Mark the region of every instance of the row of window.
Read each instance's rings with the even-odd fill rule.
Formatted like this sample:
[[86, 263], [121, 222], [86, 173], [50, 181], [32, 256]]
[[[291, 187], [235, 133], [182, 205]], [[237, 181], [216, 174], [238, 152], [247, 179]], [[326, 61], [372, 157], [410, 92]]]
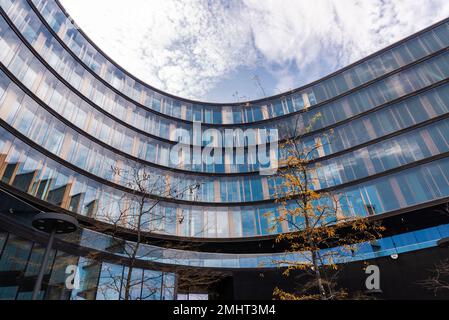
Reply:
[[[317, 139], [327, 139], [322, 142], [323, 148], [319, 152], [319, 157], [351, 147], [358, 144], [401, 129], [447, 112], [449, 103], [447, 84], [422, 94], [393, 105], [386, 109], [382, 109], [353, 121], [347, 124], [336, 127], [332, 135], [313, 137], [304, 139], [305, 145], [318, 143]], [[56, 93], [45, 93], [43, 89], [38, 91], [43, 99], [56, 106], [58, 112], [83, 129], [100, 139], [104, 138], [103, 142], [117, 145], [117, 141], [123, 141], [123, 145], [128, 145], [127, 150], [121, 151], [137, 150], [138, 154], [132, 154], [151, 162], [159, 157], [163, 159], [162, 164], [168, 166], [175, 166], [170, 160], [168, 147], [160, 149], [154, 148], [150, 143], [144, 147], [141, 143], [134, 144], [123, 138], [129, 135], [120, 136], [120, 131], [108, 130], [100, 130], [100, 134], [86, 128], [86, 123], [96, 120], [99, 115], [93, 113], [91, 118], [86, 116], [88, 110], [93, 110], [86, 106], [87, 110], [78, 110], [78, 112], [70, 112], [69, 104], [63, 104]], [[196, 169], [195, 171], [218, 172], [241, 172], [250, 167], [254, 170], [259, 168], [257, 163], [249, 163], [247, 150], [243, 156], [233, 152], [233, 161], [225, 160], [222, 153], [223, 160], [218, 164], [204, 164], [188, 166], [187, 162], [183, 162], [182, 169]], [[2, 84], [3, 91], [8, 84], [7, 76], [2, 75]], [[226, 161], [234, 163], [227, 166], [223, 165]], [[95, 128], [99, 125], [93, 124], [87, 128]], [[114, 131], [107, 136], [107, 131]], [[26, 83], [25, 76], [21, 79]], [[49, 101], [44, 97], [51, 97]], [[50, 89], [52, 86], [47, 84]]]
[[[52, 250], [47, 268], [44, 275], [43, 290], [39, 292], [39, 298], [47, 300], [115, 300], [123, 299], [128, 267], [121, 265], [101, 262], [88, 258], [75, 256], [59, 250]], [[9, 300], [27, 300], [31, 299], [32, 292], [43, 256], [45, 248], [39, 244], [16, 236], [0, 230], [0, 299]], [[134, 268], [131, 275], [130, 298], [134, 300], [173, 300], [175, 288], [175, 274], [138, 268]], [[70, 290], [66, 285], [69, 274], [65, 270], [71, 265], [71, 273], [76, 272], [76, 286]]]
[[[151, 245], [142, 244], [139, 250], [138, 255], [139, 259], [158, 263], [176, 265], [183, 265], [199, 267], [230, 268], [270, 268], [279, 266], [279, 261], [302, 262], [306, 262], [310, 260], [310, 255], [307, 253], [291, 253], [251, 254], [241, 253], [237, 254], [202, 252], [172, 249], [163, 248]], [[353, 248], [352, 252], [348, 249], [334, 248], [320, 250], [320, 257], [333, 256], [335, 263], [363, 260], [396, 254], [435, 246], [437, 241], [448, 236], [449, 236], [449, 225], [446, 224], [415, 231], [397, 234], [393, 236], [378, 239], [370, 243], [362, 243]], [[116, 246], [112, 246], [114, 239], [110, 236], [86, 229], [82, 229], [80, 244], [89, 248], [116, 254], [122, 254], [115, 250]], [[339, 256], [328, 254], [328, 251], [339, 250]]]
[[[112, 86], [129, 97], [149, 108], [168, 115], [186, 120], [220, 124], [225, 123], [242, 123], [268, 119], [293, 112], [329, 99], [423, 57], [449, 45], [449, 28], [447, 24], [441, 25], [421, 35], [415, 37], [345, 71], [295, 94], [266, 103], [247, 106], [217, 107], [182, 102], [159, 94], [131, 78], [113, 64], [85, 39], [70, 19], [66, 17], [56, 3], [52, 1], [32, 0], [38, 10], [58, 36], [89, 68]], [[4, 7], [9, 8], [9, 4]], [[9, 2], [12, 0], [3, 0]]]
[[[226, 167], [219, 163], [215, 166], [201, 163], [195, 165], [187, 161], [177, 164], [170, 163], [169, 150], [174, 144], [161, 141], [136, 132], [114, 121], [89, 105], [66, 87], [31, 54], [24, 44], [20, 43], [18, 39], [6, 37], [1, 38], [1, 48], [0, 59], [8, 68], [22, 83], [55, 111], [81, 129], [103, 142], [115, 148], [133, 156], [159, 165], [195, 171], [214, 172], [224, 172], [255, 171], [259, 169], [258, 163], [248, 160], [248, 152], [234, 159], [234, 163], [239, 165]], [[262, 132], [246, 135], [249, 139], [244, 138], [244, 132], [240, 130], [240, 135], [234, 135], [234, 141], [248, 141], [254, 145], [263, 139]], [[267, 132], [263, 141], [271, 140], [272, 135]], [[209, 135], [203, 134], [209, 141], [217, 141]], [[15, 44], [7, 45], [8, 39]], [[2, 25], [0, 20], [1, 26], [6, 26], [4, 19]], [[5, 85], [8, 80], [4, 79]], [[174, 127], [171, 132], [175, 133]], [[241, 142], [237, 145], [244, 145]], [[7, 33], [12, 31], [8, 29]]]
[[[79, 214], [112, 223], [120, 222], [125, 227], [133, 227], [133, 219], [118, 221], [121, 212], [134, 209], [138, 200], [131, 194], [104, 185], [66, 168], [33, 149], [1, 128], [0, 133], [0, 177], [2, 182], [10, 185], [35, 197]], [[201, 235], [206, 228], [209, 237], [225, 236], [229, 234], [227, 211], [229, 209], [224, 209], [223, 214], [218, 214], [213, 208], [208, 214], [208, 227], [192, 223], [192, 229], [188, 216], [185, 220], [184, 207], [173, 203], [163, 203], [161, 201], [144, 223], [146, 231], [163, 232], [175, 235], [179, 233], [187, 236], [190, 232]], [[235, 211], [235, 217], [236, 223], [241, 220], [239, 216], [241, 212]], [[202, 207], [198, 207], [197, 212], [202, 214]], [[148, 200], [148, 206], [152, 205], [154, 201]], [[242, 232], [237, 230], [238, 235]]]
[[[44, 73], [48, 76], [49, 72], [44, 70], [31, 72], [33, 68], [23, 69], [24, 64], [34, 65], [27, 59], [32, 59], [30, 51], [27, 58], [19, 53], [29, 51], [22, 43], [22, 49], [9, 64], [10, 70], [20, 78], [30, 88], [35, 88], [36, 94], [49, 104], [57, 106], [57, 111], [94, 136], [116, 148], [154, 163], [158, 163], [167, 166], [173, 166], [169, 161], [169, 146], [158, 141], [156, 148], [145, 135], [145, 142], [138, 140], [138, 136], [131, 137], [131, 130], [119, 125], [115, 128], [110, 128], [103, 122], [99, 123], [97, 116], [100, 112], [88, 114], [89, 110], [96, 110], [91, 108], [66, 88], [65, 93], [69, 96], [64, 103], [63, 95], [57, 90], [58, 82], [54, 76], [50, 75], [51, 82], [47, 83], [48, 78], [44, 77], [38, 87], [36, 78], [38, 74]], [[255, 171], [259, 169], [257, 162], [250, 162], [247, 153], [243, 156], [233, 153], [235, 165], [225, 166], [224, 163], [230, 163], [229, 159], [224, 159], [225, 155], [223, 153], [221, 163], [192, 165], [192, 161], [184, 161], [182, 169], [196, 169], [196, 171], [217, 172]], [[417, 84], [414, 86], [410, 85], [406, 91], [408, 92], [431, 83], [426, 75], [431, 73], [435, 76], [434, 81], [440, 80], [444, 75], [432, 73], [434, 65], [430, 63], [425, 69], [425, 64], [418, 67], [415, 73], [408, 75], [405, 71], [404, 80], [410, 80], [416, 76], [418, 80], [411, 82]], [[445, 66], [445, 56], [440, 56], [431, 60], [436, 60], [436, 66]], [[365, 125], [359, 126], [360, 121], [351, 126], [360, 129], [370, 127]], [[325, 147], [331, 148], [340, 144], [333, 141], [331, 144], [325, 143]], [[76, 110], [77, 103], [73, 103], [78, 99], [79, 105], [84, 107]], [[376, 103], [382, 103], [378, 96], [374, 96], [373, 100], [377, 99]], [[352, 136], [365, 136], [357, 133]], [[402, 86], [406, 86], [406, 82], [401, 82]], [[337, 120], [344, 120], [343, 115]], [[237, 155], [244, 159], [236, 159]], [[306, 143], [314, 140], [307, 139]], [[363, 96], [357, 97], [360, 101]], [[368, 94], [368, 98], [374, 95]], [[287, 132], [287, 129], [280, 132]]]
[[[100, 262], [89, 258], [72, 255], [59, 250], [52, 250], [47, 268], [45, 272], [42, 290], [39, 294], [39, 299], [54, 300], [118, 300], [124, 298], [125, 284], [128, 270], [126, 266], [104, 262]], [[43, 257], [44, 247], [37, 243], [23, 239], [10, 233], [0, 230], [0, 300], [26, 300], [31, 299], [32, 290]], [[155, 261], [162, 263], [203, 267], [230, 268], [266, 268], [279, 266], [279, 261], [308, 261], [307, 254], [227, 254], [191, 252], [157, 248], [143, 244], [142, 247], [146, 249], [146, 255], [139, 255], [139, 259]], [[444, 224], [439, 226], [401, 234], [377, 240], [375, 243], [365, 243], [360, 245], [354, 255], [345, 257], [341, 256], [337, 262], [344, 262], [371, 259], [435, 246], [436, 241], [449, 235], [449, 226]], [[164, 272], [146, 269], [134, 268], [131, 274], [130, 299], [135, 300], [171, 300], [175, 298], [175, 292], [176, 282], [174, 273]], [[69, 266], [76, 272], [76, 286], [72, 289], [67, 287], [66, 282], [68, 275], [66, 271]], [[82, 239], [92, 238], [94, 232], [84, 229], [81, 234]], [[101, 250], [110, 251], [112, 247], [97, 247]], [[95, 238], [106, 238], [106, 235], [94, 234]], [[104, 239], [101, 243], [111, 243], [113, 239]], [[113, 247], [117, 248], [116, 240]], [[16, 275], [13, 279], [10, 274]]]
[[[79, 134], [72, 128], [63, 124], [21, 91], [14, 83], [10, 82], [7, 87], [0, 86], [0, 118], [36, 143], [61, 158], [90, 173], [123, 186], [134, 187], [129, 185], [134, 168], [149, 169], [114, 153], [108, 149], [100, 146]], [[331, 187], [375, 174], [449, 151], [448, 143], [445, 132], [449, 132], [448, 119], [421, 128], [325, 161], [318, 163], [310, 173], [316, 177], [313, 181], [316, 189]], [[283, 184], [282, 179], [265, 176], [235, 176], [225, 177], [185, 175], [151, 167], [151, 179], [147, 179], [148, 189], [156, 195], [164, 195], [168, 198], [165, 189], [183, 189], [201, 182], [201, 189], [180, 194], [178, 198], [191, 201], [210, 202], [248, 202], [273, 198], [277, 189]], [[118, 168], [123, 174], [116, 174]], [[7, 78], [3, 73], [3, 79]]]
[[[0, 86], [0, 118], [22, 134], [58, 157], [90, 173], [107, 180], [126, 187], [136, 187], [133, 174], [139, 169], [143, 173], [152, 175], [146, 181], [148, 191], [169, 198], [166, 190], [173, 190], [172, 193], [179, 193], [175, 190], [182, 190], [201, 182], [201, 188], [177, 195], [177, 198], [193, 201], [214, 202], [221, 202], [219, 188], [233, 190], [233, 196], [226, 197], [226, 199], [234, 198], [233, 202], [261, 200], [269, 197], [267, 187], [268, 176], [261, 176], [257, 175], [220, 177], [200, 175], [188, 175], [146, 166], [126, 158], [88, 139], [69, 126], [65, 125], [23, 92], [11, 81], [6, 87]], [[0, 73], [3, 77], [0, 83], [5, 83], [6, 75]]]
[[[40, 21], [25, 1], [18, 2], [14, 9], [10, 10], [9, 17], [19, 31], [52, 68], [77, 90], [94, 103], [121, 120], [131, 124], [137, 128], [153, 135], [172, 141], [177, 141], [173, 133], [175, 127], [187, 130], [191, 130], [191, 126], [173, 119], [168, 119], [147, 111], [129, 102], [121, 96], [105, 86], [86, 70], [65, 50]], [[12, 31], [4, 34], [4, 38], [14, 37], [14, 33]]]
[[[379, 92], [379, 88], [373, 86], [371, 89], [358, 96], [353, 97], [353, 99], [348, 102], [346, 100], [340, 101], [338, 110], [343, 110], [345, 111], [334, 114], [325, 110], [321, 112], [322, 117], [314, 123], [314, 128], [318, 129], [346, 118], [368, 109], [367, 107], [356, 107], [352, 110], [348, 110], [348, 107], [344, 104], [349, 103], [351, 106], [351, 101], [372, 101], [375, 106], [386, 102], [397, 97], [398, 93], [391, 96], [386, 91], [385, 96]], [[439, 80], [443, 77], [442, 73], [434, 74], [433, 66], [429, 66], [429, 68], [424, 68], [424, 70], [418, 70], [418, 75], [420, 75], [422, 79], [418, 78], [416, 87], [412, 89], [405, 85], [404, 88], [398, 87], [396, 91], [403, 91], [408, 94], [411, 90], [420, 88], [423, 86], [418, 81], [428, 82], [429, 78], [433, 79], [435, 78]], [[285, 129], [286, 125], [289, 127], [303, 123], [306, 125], [310, 124], [310, 119], [316, 119], [317, 112], [298, 120], [290, 120], [288, 124], [282, 121], [282, 124], [275, 124], [272, 127], [277, 129], [282, 128], [280, 137], [283, 138], [288, 137], [290, 132], [294, 132], [292, 127], [290, 131]], [[390, 88], [399, 82], [404, 81], [411, 81], [412, 88], [414, 84], [409, 78], [414, 78], [414, 75], [408, 76], [407, 74], [403, 76], [405, 77], [393, 78], [388, 82], [382, 85], [381, 89]], [[251, 141], [249, 143], [260, 143], [263, 141]], [[439, 65], [444, 71], [445, 65]], [[434, 80], [430, 80], [431, 83]], [[206, 143], [209, 141], [203, 141]]]
[[[310, 253], [288, 253], [238, 254], [202, 252], [164, 248], [145, 244], [140, 244], [136, 259], [170, 265], [219, 268], [271, 268], [279, 266], [280, 261], [301, 262], [306, 262], [310, 260]], [[122, 266], [96, 262], [82, 257], [77, 258], [61, 252], [52, 251], [50, 260], [61, 259], [57, 261], [49, 263], [45, 274], [51, 275], [47, 289], [40, 294], [49, 298], [53, 296], [50, 292], [56, 290], [55, 285], [62, 277], [56, 274], [70, 265], [77, 266], [80, 287], [71, 291], [60, 292], [64, 297], [74, 299], [119, 299], [121, 290], [122, 272], [126, 275], [127, 268]], [[437, 241], [449, 235], [449, 225], [445, 224], [437, 226], [377, 239], [376, 241], [362, 243], [352, 250], [337, 248], [324, 249], [319, 252], [321, 257], [331, 256], [330, 252], [339, 250], [339, 255], [332, 254], [335, 263], [365, 260], [427, 248], [435, 246]], [[36, 276], [43, 249], [39, 244], [33, 244], [0, 230], [0, 291], [9, 292], [8, 288], [2, 288], [1, 272], [24, 272], [23, 276], [28, 279]], [[137, 288], [133, 289], [133, 299], [141, 297], [139, 293], [143, 285], [150, 285], [153, 289], [146, 299], [160, 300], [172, 298], [174, 283], [174, 275], [170, 273], [164, 273], [136, 268], [132, 278]], [[125, 247], [134, 245], [123, 240], [119, 240], [107, 235], [82, 228], [75, 237], [63, 237], [64, 241], [85, 247], [126, 257]], [[26, 290], [21, 279], [16, 282], [18, 292]], [[117, 282], [110, 282], [115, 277]], [[26, 298], [25, 294], [17, 297]]]
[[336, 186], [340, 184], [358, 179], [382, 172], [449, 151], [449, 119], [445, 119], [422, 128], [380, 142], [357, 150], [353, 152], [321, 162], [316, 169], [318, 188], [323, 188]]
[[312, 130], [321, 129], [377, 107], [426, 87], [449, 77], [449, 53], [445, 52], [413, 67], [395, 74], [383, 80], [377, 82], [358, 91], [318, 108], [302, 114], [302, 119], [300, 116], [300, 127], [305, 127], [310, 126]]
[[345, 150], [395, 132], [445, 114], [449, 112], [449, 84], [444, 84], [391, 105], [387, 108], [383, 108], [333, 128], [331, 133], [317, 134], [303, 139], [304, 147], [308, 149], [318, 144], [323, 146], [312, 155], [314, 158], [322, 156], [327, 156]]
[[[424, 83], [431, 83], [445, 77], [446, 65], [438, 65], [444, 71], [433, 74], [435, 66], [431, 65], [416, 71], [418, 78], [415, 82], [409, 78], [416, 78], [415, 74], [409, 74], [393, 77], [377, 86], [372, 86], [356, 95], [350, 95], [351, 99], [341, 99], [336, 103], [327, 104], [324, 109], [320, 109], [295, 119], [276, 121], [268, 125], [272, 128], [280, 129], [280, 138], [288, 137], [294, 132], [297, 125], [304, 127], [310, 123], [311, 119], [316, 119], [316, 114], [320, 111], [321, 117], [314, 122], [313, 129], [319, 129], [352, 116], [407, 93], [411, 90], [421, 88]], [[60, 51], [53, 51], [59, 45], [35, 16], [30, 15], [31, 8], [19, 10], [11, 10], [11, 14], [22, 32], [44, 58], [51, 63], [55, 61], [52, 65], [63, 76], [73, 70], [72, 74], [65, 77], [71, 84], [73, 80], [71, 76], [76, 73], [77, 67], [71, 66], [77, 63], [68, 56], [69, 66], [64, 61], [64, 52], [61, 46]], [[125, 103], [123, 108], [113, 97], [107, 101], [101, 98], [98, 104], [120, 119], [132, 124], [136, 127], [145, 131], [170, 140], [176, 140], [174, 133], [174, 128], [182, 128], [182, 125], [163, 121], [151, 121], [144, 123], [148, 119], [157, 119], [153, 116], [136, 119], [135, 106], [131, 108], [129, 103]], [[78, 88], [85, 89], [84, 95], [96, 102], [95, 88], [88, 84], [80, 84], [80, 80], [72, 84]], [[21, 12], [24, 16], [14, 16], [14, 12]], [[86, 79], [89, 75], [81, 76], [76, 79]], [[260, 143], [263, 141], [249, 141], [249, 143]], [[203, 141], [204, 145], [211, 141]], [[184, 130], [191, 131], [191, 127]], [[386, 88], [394, 92], [389, 92]], [[403, 86], [402, 81], [406, 82]]]
[[[133, 210], [136, 206], [136, 198], [119, 190], [101, 184], [80, 174], [74, 172], [47, 158], [2, 129], [0, 136], [0, 177], [3, 182], [11, 185], [38, 198], [71, 211], [111, 223], [120, 222], [123, 226], [132, 228], [134, 220], [118, 220], [124, 210]], [[231, 237], [254, 236], [288, 231], [290, 226], [276, 223], [276, 217], [280, 214], [277, 205], [272, 203], [258, 206], [251, 205], [236, 207], [205, 207], [159, 202], [145, 221], [145, 230], [182, 236], [201, 237]], [[347, 216], [378, 214], [449, 196], [449, 157], [376, 179], [338, 191], [341, 210]], [[149, 199], [148, 206], [154, 205]]]

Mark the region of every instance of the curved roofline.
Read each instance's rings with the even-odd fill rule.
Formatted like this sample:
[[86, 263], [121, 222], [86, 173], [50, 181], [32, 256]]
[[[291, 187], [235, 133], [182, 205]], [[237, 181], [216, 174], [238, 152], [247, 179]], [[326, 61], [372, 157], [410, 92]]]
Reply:
[[[363, 58], [356, 61], [329, 74], [314, 81], [291, 90], [278, 94], [258, 99], [239, 102], [208, 102], [184, 98], [164, 91], [156, 88], [150, 85], [125, 69], [96, 45], [96, 44], [78, 25], [77, 29], [94, 48], [99, 52], [110, 62], [116, 67], [137, 82], [150, 89], [158, 93], [193, 105], [197, 104], [218, 107], [241, 106], [256, 104], [279, 98], [302, 91], [312, 86], [324, 81], [372, 58], [385, 52], [436, 27], [449, 21], [449, 16], [429, 26], [398, 41], [368, 55]], [[54, 0], [64, 14], [73, 21], [74, 20], [70, 18], [71, 16], [59, 0]]]

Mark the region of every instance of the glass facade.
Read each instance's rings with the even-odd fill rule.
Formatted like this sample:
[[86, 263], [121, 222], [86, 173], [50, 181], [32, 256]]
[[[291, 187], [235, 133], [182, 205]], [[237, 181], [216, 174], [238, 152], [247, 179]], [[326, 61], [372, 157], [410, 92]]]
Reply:
[[[114, 300], [123, 299], [123, 273], [127, 267], [119, 264], [104, 262], [69, 254], [59, 250], [53, 250], [50, 255], [49, 265], [45, 271], [43, 289], [39, 294], [39, 299], [54, 300]], [[24, 239], [0, 229], [0, 300], [27, 300], [31, 298], [34, 283], [36, 279], [45, 248], [35, 242]], [[175, 273], [135, 268], [134, 272], [131, 299], [135, 300], [174, 300]], [[77, 276], [73, 284], [73, 289], [67, 289], [66, 282], [69, 274], [66, 270], [67, 266], [73, 266]]]
[[269, 119], [288, 114], [322, 102], [341, 94], [422, 58], [430, 53], [443, 49], [449, 44], [449, 33], [448, 26], [444, 24], [430, 31], [415, 37], [406, 43], [394, 47], [377, 56], [346, 70], [331, 78], [293, 94], [287, 98], [258, 104], [245, 109], [240, 106], [229, 106], [225, 109], [220, 105], [211, 105], [203, 106], [199, 103], [190, 103], [163, 96], [121, 70], [90, 43], [85, 38], [61, 10], [56, 3], [47, 1], [37, 0], [32, 1], [49, 25], [64, 43], [91, 71], [97, 75], [113, 88], [123, 93], [128, 97], [152, 110], [174, 117], [190, 121], [200, 121], [208, 123], [224, 124], [229, 123], [247, 123]]
[[[71, 300], [113, 300], [124, 299], [124, 280], [127, 266], [116, 263], [70, 254], [60, 250], [53, 250], [50, 255], [50, 262], [45, 272], [43, 289], [40, 293], [40, 299]], [[4, 230], [0, 230], [0, 299], [29, 299], [42, 257], [44, 248], [38, 243], [17, 236]], [[179, 266], [242, 269], [255, 268], [264, 269], [277, 267], [280, 261], [308, 261], [310, 258], [308, 252], [291, 254], [280, 253], [272, 254], [235, 254], [196, 252], [162, 248], [143, 244], [138, 253], [139, 260]], [[434, 247], [439, 239], [449, 236], [449, 225], [442, 225], [383, 238], [373, 242], [360, 244], [355, 254], [348, 253], [338, 256], [336, 263], [343, 263], [378, 258], [411, 251]], [[147, 269], [133, 268], [130, 294], [132, 300], [172, 300], [176, 292], [176, 277], [175, 273]], [[86, 229], [80, 229], [76, 235], [64, 236], [59, 240], [104, 252], [111, 252], [127, 257], [117, 249], [116, 239], [109, 236]], [[71, 272], [67, 270], [67, 266], [73, 267], [77, 275], [72, 288], [67, 288], [66, 281]]]
[[[442, 21], [427, 29], [316, 82], [283, 95], [237, 104], [215, 104], [178, 98], [153, 88], [126, 72], [93, 44], [76, 26], [56, 0], [0, 0], [0, 181], [3, 188], [65, 212], [107, 223], [116, 222], [123, 207], [133, 208], [137, 205], [135, 195], [144, 193], [130, 185], [125, 176], [116, 174], [142, 168], [151, 172], [151, 188], [145, 194], [145, 207], [151, 207], [151, 218], [143, 229], [156, 237], [192, 238], [234, 241], [249, 240], [291, 231], [288, 223], [273, 224], [279, 212], [274, 195], [283, 185], [283, 180], [275, 175], [260, 174], [265, 167], [254, 160], [254, 150], [268, 158], [279, 157], [279, 166], [285, 165], [286, 153], [281, 147], [273, 153], [265, 148], [304, 133], [300, 142], [303, 149], [319, 143], [311, 169], [315, 190], [333, 190], [338, 196], [343, 214], [351, 217], [397, 213], [446, 201], [449, 197], [449, 33], [449, 20]], [[40, 296], [46, 299], [122, 299], [123, 275], [128, 272], [127, 266], [73, 255], [56, 249], [46, 275], [47, 286]], [[0, 233], [0, 299], [28, 299], [31, 293], [30, 285], [37, 272], [37, 263], [43, 254], [41, 245], [5, 231]], [[171, 249], [143, 246], [140, 250], [158, 252], [143, 260], [170, 265], [221, 268], [241, 268], [272, 267], [276, 255], [244, 253], [237, 255], [195, 252], [175, 252]], [[435, 246], [436, 241], [448, 235], [447, 224], [382, 239], [381, 251], [364, 245], [357, 260]], [[172, 299], [175, 295], [175, 274], [170, 272], [139, 268], [132, 271], [132, 299]], [[68, 261], [80, 270], [80, 288], [67, 291], [62, 284], [66, 273], [58, 265], [67, 265]], [[83, 235], [76, 242], [83, 247], [108, 252], [109, 243], [106, 235], [97, 234], [98, 241], [89, 242]], [[2, 272], [17, 272], [17, 282], [9, 282]], [[133, 221], [124, 221], [121, 226], [133, 233]], [[202, 161], [206, 152], [217, 161], [211, 163]], [[173, 190], [191, 188], [173, 198]], [[199, 137], [194, 127], [199, 123], [203, 125]], [[84, 235], [94, 231], [83, 229]]]

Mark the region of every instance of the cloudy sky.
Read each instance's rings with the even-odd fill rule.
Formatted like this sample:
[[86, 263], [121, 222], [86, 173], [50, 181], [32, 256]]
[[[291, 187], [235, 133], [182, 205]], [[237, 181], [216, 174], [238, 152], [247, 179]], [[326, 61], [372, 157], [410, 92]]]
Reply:
[[149, 84], [165, 91], [188, 98], [206, 101], [230, 102], [261, 98], [303, 85], [338, 69], [448, 16], [449, 16], [449, 0], [258, 0], [60, 0], [77, 23], [105, 52], [126, 69]]

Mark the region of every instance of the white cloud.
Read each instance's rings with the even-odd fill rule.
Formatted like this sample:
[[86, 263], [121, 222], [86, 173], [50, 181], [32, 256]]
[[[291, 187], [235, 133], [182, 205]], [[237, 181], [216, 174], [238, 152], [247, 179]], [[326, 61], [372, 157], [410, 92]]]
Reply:
[[127, 70], [156, 87], [169, 92], [189, 97], [201, 97], [223, 76], [228, 74], [240, 65], [252, 65], [256, 60], [256, 52], [251, 44], [251, 26], [244, 22], [240, 3], [223, 4], [217, 1], [203, 1], [199, 0], [179, 1], [158, 0], [154, 1], [142, 0], [123, 1], [115, 0], [67, 0], [62, 2], [79, 26], [107, 53]]
[[272, 93], [289, 89], [313, 80], [381, 48], [449, 15], [449, 2], [445, 0], [315, 0], [311, 1], [291, 0], [185, 0], [127, 0], [62, 0], [63, 4], [81, 27], [106, 52], [127, 70], [156, 87], [181, 96], [201, 99], [221, 80], [242, 66], [252, 68], [264, 66], [277, 81], [276, 88], [272, 88]]
[[299, 74], [291, 74], [286, 79], [282, 79], [285, 71], [275, 74], [279, 79], [278, 87], [285, 90], [298, 84], [313, 80], [360, 58], [425, 27], [449, 15], [449, 3], [445, 0], [426, 1], [394, 0], [363, 0], [358, 1], [346, 0], [333, 1], [329, 0], [300, 1], [288, 0], [279, 1], [273, 0], [260, 1], [256, 0], [244, 0], [251, 15], [251, 23], [257, 49], [266, 57], [268, 62], [284, 64], [292, 61], [296, 64]]

